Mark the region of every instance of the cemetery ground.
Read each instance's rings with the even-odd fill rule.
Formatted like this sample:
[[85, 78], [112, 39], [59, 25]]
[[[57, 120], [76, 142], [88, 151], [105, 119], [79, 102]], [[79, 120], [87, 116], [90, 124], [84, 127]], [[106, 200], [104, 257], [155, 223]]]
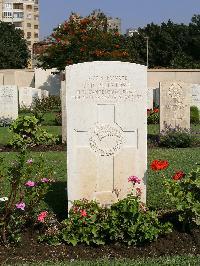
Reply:
[[[37, 265], [54, 265], [53, 261], [57, 261], [55, 265], [65, 265], [63, 261], [70, 261], [70, 265], [101, 265], [130, 265], [185, 265], [189, 265], [199, 265], [200, 259], [196, 254], [200, 254], [200, 234], [199, 230], [195, 230], [189, 233], [182, 231], [178, 224], [174, 224], [174, 231], [166, 236], [162, 236], [150, 244], [142, 246], [128, 246], [117, 243], [98, 247], [82, 245], [74, 246], [62, 244], [58, 246], [52, 246], [45, 244], [38, 243], [36, 237], [35, 232], [27, 229], [24, 232], [20, 245], [12, 245], [8, 247], [0, 246], [0, 263], [12, 264], [19, 263], [37, 263]], [[66, 151], [57, 150], [53, 148], [52, 151], [42, 152], [47, 164], [54, 168], [55, 182], [51, 185], [51, 189], [46, 196], [43, 204], [46, 211], [50, 210], [57, 215], [59, 222], [67, 217], [66, 188], [67, 173], [66, 160]], [[178, 171], [181, 170], [188, 173], [198, 165], [200, 161], [199, 147], [169, 149], [149, 146], [148, 153], [148, 170], [151, 162], [156, 159], [167, 160], [170, 165], [165, 172], [166, 176], [172, 176], [174, 170]], [[162, 177], [156, 172], [149, 170], [147, 188], [147, 204], [150, 209], [157, 210], [160, 214], [167, 213], [166, 218], [173, 222], [174, 216], [173, 212], [174, 208], [170, 200], [166, 195], [165, 190], [162, 184]], [[54, 134], [61, 134], [61, 127], [54, 124], [54, 115], [48, 113], [42, 126]], [[0, 157], [3, 157], [5, 165], [15, 160], [17, 153], [11, 150], [8, 152], [1, 152]], [[8, 128], [0, 128], [0, 143], [3, 145], [7, 144], [9, 137]], [[148, 134], [157, 136], [158, 132], [158, 125], [148, 125]], [[30, 151], [30, 156], [34, 161], [41, 153]], [[5, 180], [4, 185], [5, 196], [9, 189], [8, 184]], [[200, 125], [195, 125], [192, 130], [199, 132]], [[45, 260], [50, 262], [45, 264]]]

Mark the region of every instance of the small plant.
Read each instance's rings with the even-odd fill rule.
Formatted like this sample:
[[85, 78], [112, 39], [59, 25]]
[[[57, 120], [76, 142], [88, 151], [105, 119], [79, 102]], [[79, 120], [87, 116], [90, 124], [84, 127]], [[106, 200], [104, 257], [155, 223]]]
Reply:
[[199, 124], [200, 122], [200, 117], [198, 108], [195, 106], [191, 106], [190, 109], [190, 123], [193, 124]]
[[180, 127], [173, 128], [169, 126], [164, 130], [166, 131], [161, 132], [160, 136], [159, 137], [159, 145], [163, 147], [172, 148], [183, 148], [190, 147], [192, 144], [193, 140], [192, 136], [189, 131], [185, 129], [181, 129]]
[[[62, 238], [68, 244], [76, 245], [79, 243], [85, 243], [89, 245], [93, 244], [100, 245], [115, 241], [125, 243], [129, 245], [134, 245], [152, 241], [157, 238], [160, 234], [164, 234], [171, 231], [171, 226], [169, 223], [163, 224], [159, 221], [158, 216], [155, 212], [148, 210], [145, 204], [141, 202], [141, 190], [136, 187], [136, 196], [133, 192], [123, 199], [118, 201], [109, 208], [101, 207], [97, 202], [85, 200], [75, 201], [69, 213], [69, 218], [62, 223], [64, 227], [61, 232]], [[136, 183], [140, 183], [140, 178], [131, 175], [128, 180], [135, 187]]]
[[41, 99], [35, 99], [33, 103], [33, 112], [38, 112], [42, 113], [49, 112], [53, 112], [53, 111], [57, 112], [61, 111], [61, 101], [60, 96], [49, 96], [49, 97]]
[[48, 168], [43, 157], [41, 155], [38, 161], [36, 161], [31, 158], [28, 159], [28, 155], [25, 150], [21, 150], [16, 161], [11, 164], [10, 166], [3, 170], [3, 163], [1, 163], [0, 176], [1, 181], [8, 180], [10, 189], [8, 196], [0, 198], [0, 238], [5, 244], [9, 242], [19, 242], [21, 238], [21, 234], [25, 226], [28, 225], [34, 224], [36, 219], [37, 214], [41, 212], [42, 205], [41, 203], [49, 189], [49, 185], [50, 185], [53, 179], [53, 173], [52, 169]]
[[160, 117], [159, 113], [159, 109], [157, 108], [152, 109], [154, 110], [148, 109], [147, 112], [147, 124], [159, 124]]
[[33, 146], [42, 144], [47, 145], [55, 144], [58, 139], [58, 138], [47, 132], [43, 129], [42, 129], [38, 119], [36, 117], [32, 116], [22, 116], [24, 117], [20, 117], [16, 120], [13, 123], [10, 127], [10, 130], [13, 135], [11, 140], [9, 144], [14, 147], [18, 148], [27, 147], [31, 147]]
[[[179, 220], [183, 225], [183, 229], [189, 228], [193, 225], [200, 225], [200, 172], [200, 168], [197, 168], [197, 170], [190, 172], [192, 173], [186, 174], [180, 170], [175, 172], [171, 178], [166, 178], [163, 173], [162, 178], [166, 192], [166, 193], [170, 198], [175, 208], [179, 214]], [[170, 164], [166, 161], [160, 161], [156, 160], [151, 163], [151, 168], [153, 171], [157, 171], [166, 169]]]
[[62, 126], [62, 113], [60, 112], [58, 113], [56, 113], [56, 115], [55, 122], [57, 126]]

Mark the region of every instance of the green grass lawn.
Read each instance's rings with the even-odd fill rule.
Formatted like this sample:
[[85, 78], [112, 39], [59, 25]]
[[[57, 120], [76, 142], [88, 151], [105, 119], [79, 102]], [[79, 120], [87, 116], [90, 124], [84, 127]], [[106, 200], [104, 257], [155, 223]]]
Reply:
[[[169, 178], [173, 175], [174, 171], [182, 170], [187, 173], [196, 168], [198, 163], [200, 165], [200, 149], [196, 148], [178, 149], [163, 149], [160, 148], [156, 149], [150, 149], [148, 152], [148, 165], [147, 198], [147, 202], [148, 206], [154, 209], [169, 209], [174, 207], [171, 204], [169, 199], [166, 197], [164, 189], [162, 185], [162, 177], [161, 172], [157, 173], [152, 171], [149, 166], [152, 160], [157, 159], [164, 159], [169, 161], [169, 168], [162, 172]], [[55, 178], [56, 182], [52, 185], [52, 191], [47, 195], [46, 202], [49, 207], [57, 214], [62, 217], [66, 215], [66, 192], [67, 180], [66, 157], [66, 152], [45, 152], [47, 153], [42, 153], [46, 159], [47, 163], [48, 164], [53, 167], [55, 174]], [[5, 165], [9, 165], [16, 157], [16, 153], [0, 153], [0, 157], [1, 156], [5, 158]], [[35, 158], [40, 154], [35, 152], [30, 154], [30, 158]], [[6, 196], [8, 188], [5, 183], [5, 188], [4, 195]]]

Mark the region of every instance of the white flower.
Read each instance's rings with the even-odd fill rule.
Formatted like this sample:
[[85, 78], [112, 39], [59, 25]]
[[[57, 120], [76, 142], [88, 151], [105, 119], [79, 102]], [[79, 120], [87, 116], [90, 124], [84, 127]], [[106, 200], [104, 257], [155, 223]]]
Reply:
[[7, 197], [2, 197], [1, 199], [0, 197], [0, 202], [4, 202], [9, 200], [8, 199]]

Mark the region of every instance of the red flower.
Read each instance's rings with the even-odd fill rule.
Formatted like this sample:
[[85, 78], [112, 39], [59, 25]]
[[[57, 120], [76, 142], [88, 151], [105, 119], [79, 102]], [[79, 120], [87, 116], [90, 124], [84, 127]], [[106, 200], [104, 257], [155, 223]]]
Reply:
[[159, 111], [159, 109], [157, 108], [153, 110], [155, 112], [153, 113], [158, 113]]
[[160, 170], [162, 170], [166, 169], [169, 165], [168, 161], [164, 160], [163, 161], [161, 160], [154, 160], [151, 164], [151, 169], [155, 171]]
[[177, 181], [182, 179], [185, 175], [186, 174], [182, 171], [180, 171], [176, 172], [173, 176], [172, 179]]
[[41, 222], [44, 222], [44, 219], [47, 217], [48, 213], [47, 211], [44, 211], [42, 212], [38, 215], [37, 220]]
[[86, 217], [87, 216], [87, 212], [84, 210], [80, 210], [81, 215], [82, 217]]

